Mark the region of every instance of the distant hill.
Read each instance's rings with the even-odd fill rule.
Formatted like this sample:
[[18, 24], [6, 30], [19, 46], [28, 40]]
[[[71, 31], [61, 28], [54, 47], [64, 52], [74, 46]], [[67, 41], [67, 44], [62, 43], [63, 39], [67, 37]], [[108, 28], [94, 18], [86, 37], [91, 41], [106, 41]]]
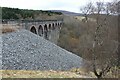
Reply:
[[[2, 19], [35, 19], [36, 15], [38, 18], [39, 15], [46, 16], [51, 16], [58, 15], [62, 15], [62, 13], [58, 12], [47, 11], [39, 10], [31, 10], [25, 9], [11, 8], [5, 7], [0, 7], [1, 8], [2, 8]], [[0, 15], [1, 15], [1, 14], [0, 13]]]
[[83, 14], [81, 13], [77, 13], [68, 11], [60, 10], [51, 10], [49, 11], [56, 12], [60, 12], [65, 15], [75, 16], [79, 16]]

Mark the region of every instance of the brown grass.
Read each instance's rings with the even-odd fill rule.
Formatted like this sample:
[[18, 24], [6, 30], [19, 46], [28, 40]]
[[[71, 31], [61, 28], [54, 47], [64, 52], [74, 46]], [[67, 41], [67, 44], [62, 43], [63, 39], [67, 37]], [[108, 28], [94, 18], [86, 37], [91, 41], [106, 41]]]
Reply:
[[2, 25], [1, 27], [0, 25], [0, 30], [2, 34], [13, 32], [19, 29], [19, 26], [6, 25]]
[[0, 70], [1, 73], [2, 71], [2, 78], [88, 78], [88, 77], [83, 75], [79, 75], [74, 72], [68, 71], [55, 71], [51, 70], [47, 71], [42, 71], [28, 70]]
[[5, 33], [14, 32], [16, 30], [14, 28], [10, 27], [6, 27], [4, 28], [3, 26], [2, 31], [3, 35]]

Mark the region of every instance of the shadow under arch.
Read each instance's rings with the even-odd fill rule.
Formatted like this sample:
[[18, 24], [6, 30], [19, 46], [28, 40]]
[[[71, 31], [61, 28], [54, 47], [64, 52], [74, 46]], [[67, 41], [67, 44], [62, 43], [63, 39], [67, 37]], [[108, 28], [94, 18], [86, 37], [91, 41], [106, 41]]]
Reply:
[[59, 22], [58, 25], [59, 27]]
[[32, 27], [30, 30], [32, 32], [36, 34], [37, 34], [36, 28], [33, 26]]
[[50, 23], [48, 27], [49, 27], [49, 30], [51, 30], [51, 26], [52, 27]]
[[57, 23], [55, 23], [55, 26], [57, 26]]
[[44, 30], [44, 35], [45, 39], [48, 39], [48, 29], [46, 24], [45, 23]]
[[62, 26], [62, 23], [60, 23], [59, 26]]
[[55, 24], [53, 22], [52, 24], [52, 30], [56, 29], [55, 28]]
[[38, 35], [41, 36], [43, 35], [43, 27], [40, 25], [38, 29]]

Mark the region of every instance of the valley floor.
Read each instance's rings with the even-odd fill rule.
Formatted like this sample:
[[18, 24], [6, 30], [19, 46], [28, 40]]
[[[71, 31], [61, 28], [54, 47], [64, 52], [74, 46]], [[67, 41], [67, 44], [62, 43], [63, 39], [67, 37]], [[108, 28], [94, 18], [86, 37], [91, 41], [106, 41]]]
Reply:
[[91, 77], [90, 77], [83, 75], [78, 74], [74, 72], [68, 71], [51, 71], [53, 70], [47, 71], [34, 71], [26, 70], [28, 71], [24, 70], [0, 70], [0, 72], [2, 76], [2, 78], [93, 78]]

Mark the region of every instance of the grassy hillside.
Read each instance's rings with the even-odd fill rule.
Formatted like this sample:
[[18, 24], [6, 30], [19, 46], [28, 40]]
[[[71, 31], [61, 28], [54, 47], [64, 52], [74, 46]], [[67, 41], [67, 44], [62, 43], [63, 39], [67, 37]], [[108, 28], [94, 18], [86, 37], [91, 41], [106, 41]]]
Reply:
[[22, 9], [14, 8], [2, 7], [2, 19], [36, 19], [36, 17], [38, 17], [40, 15], [52, 16], [55, 15], [62, 15], [62, 13], [60, 12], [44, 11], [40, 10], [34, 10]]

